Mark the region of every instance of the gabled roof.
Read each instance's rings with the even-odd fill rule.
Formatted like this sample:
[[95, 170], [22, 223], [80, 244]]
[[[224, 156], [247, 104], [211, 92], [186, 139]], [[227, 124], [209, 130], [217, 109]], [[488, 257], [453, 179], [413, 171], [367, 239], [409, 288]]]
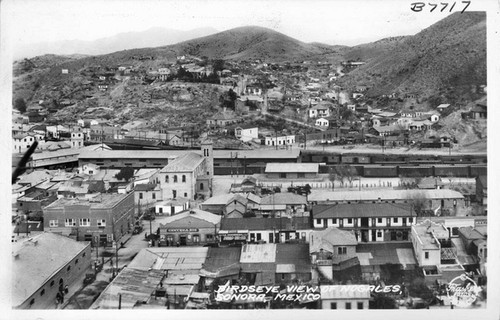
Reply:
[[178, 157], [174, 160], [166, 165], [165, 167], [161, 169], [160, 173], [169, 173], [186, 172], [190, 172], [195, 170], [204, 160], [203, 156], [196, 153], [190, 152], [182, 155]]
[[227, 205], [234, 201], [240, 202], [241, 204], [245, 205], [249, 202], [246, 198], [241, 195], [237, 194], [233, 194], [229, 193], [231, 194], [224, 194], [217, 196], [212, 197], [206, 200], [202, 205]]
[[311, 234], [310, 248], [310, 252], [318, 252], [322, 249], [327, 251], [332, 252], [333, 246], [353, 246], [357, 245], [357, 241], [353, 231], [342, 230], [334, 227], [330, 227], [323, 230], [314, 230]]
[[[219, 224], [221, 220], [221, 216], [205, 211], [198, 209], [191, 209], [165, 218], [163, 220], [164, 223], [160, 223], [160, 228], [165, 228], [168, 224], [172, 224], [173, 222], [177, 222], [181, 221], [185, 219], [194, 219], [201, 220], [207, 222], [211, 224]], [[187, 224], [186, 227], [190, 227]]]

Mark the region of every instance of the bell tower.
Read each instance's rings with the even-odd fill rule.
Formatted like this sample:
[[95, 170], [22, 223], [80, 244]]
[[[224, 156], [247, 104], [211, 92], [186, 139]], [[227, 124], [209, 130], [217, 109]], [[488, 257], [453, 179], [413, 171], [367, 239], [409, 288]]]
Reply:
[[213, 177], [214, 172], [213, 165], [213, 144], [212, 140], [208, 139], [206, 139], [201, 143], [201, 147], [203, 154], [203, 156], [205, 160], [206, 170], [207, 171], [203, 173], [210, 177]]

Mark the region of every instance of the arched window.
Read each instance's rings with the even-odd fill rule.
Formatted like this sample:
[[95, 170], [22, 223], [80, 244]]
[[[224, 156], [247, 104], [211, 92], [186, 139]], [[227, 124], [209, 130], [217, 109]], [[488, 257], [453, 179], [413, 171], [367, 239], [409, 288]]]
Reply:
[[173, 178], [173, 182], [176, 183], [178, 182], [177, 175], [174, 175]]
[[182, 175], [182, 182], [186, 182], [186, 176], [184, 175]]
[[169, 177], [167, 174], [165, 177], [165, 182], [168, 183], [169, 181]]

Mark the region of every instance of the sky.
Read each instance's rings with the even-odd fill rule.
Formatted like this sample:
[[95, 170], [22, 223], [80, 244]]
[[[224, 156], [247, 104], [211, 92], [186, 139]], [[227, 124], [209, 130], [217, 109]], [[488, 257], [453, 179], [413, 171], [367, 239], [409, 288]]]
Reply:
[[[114, 35], [122, 32], [143, 31], [153, 27], [162, 27], [181, 30], [188, 30], [205, 27], [211, 27], [221, 31], [245, 25], [256, 25], [270, 28], [305, 42], [320, 42], [331, 44], [354, 45], [378, 40], [389, 36], [410, 35], [415, 34], [450, 14], [447, 10], [430, 12], [427, 8], [417, 13], [410, 10], [412, 0], [373, 0], [327, 1], [273, 0], [243, 1], [239, 0], [227, 1], [173, 0], [98, 0], [14, 0], [7, 2], [4, 12], [9, 20], [7, 24], [10, 28], [10, 35], [13, 45], [64, 40], [93, 40]], [[472, 2], [470, 10], [475, 9]]]

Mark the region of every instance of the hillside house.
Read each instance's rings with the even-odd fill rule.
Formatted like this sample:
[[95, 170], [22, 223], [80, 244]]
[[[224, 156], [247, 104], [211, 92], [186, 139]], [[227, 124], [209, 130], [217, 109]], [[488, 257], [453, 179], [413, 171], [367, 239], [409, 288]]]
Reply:
[[284, 146], [291, 145], [295, 143], [295, 135], [283, 135], [277, 136], [267, 135], [264, 140], [264, 144], [267, 146]]
[[254, 139], [258, 139], [258, 127], [257, 127], [250, 125], [242, 125], [235, 128], [235, 137], [240, 140], [244, 142], [246, 142], [250, 141]]
[[315, 125], [320, 127], [327, 128], [329, 127], [329, 120], [328, 120], [324, 118], [320, 118], [316, 120]]

